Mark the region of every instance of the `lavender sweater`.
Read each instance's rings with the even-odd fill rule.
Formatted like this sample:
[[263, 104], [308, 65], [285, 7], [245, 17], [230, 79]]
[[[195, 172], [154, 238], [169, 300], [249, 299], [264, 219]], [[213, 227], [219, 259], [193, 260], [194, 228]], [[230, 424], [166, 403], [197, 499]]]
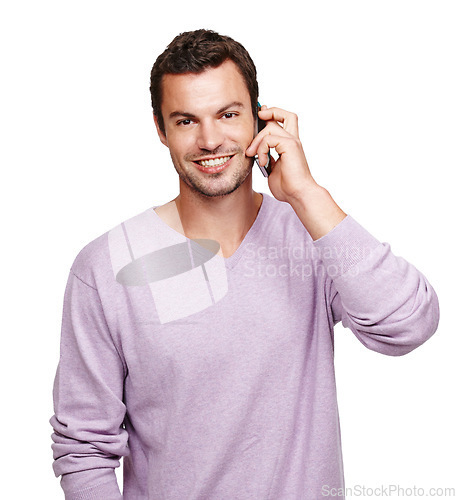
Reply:
[[227, 260], [217, 254], [216, 242], [189, 240], [166, 225], [152, 208], [128, 220], [88, 244], [74, 260], [65, 292], [61, 341], [61, 355], [54, 386], [55, 415], [51, 418], [55, 475], [61, 475], [66, 500], [112, 500], [121, 498], [114, 471], [124, 456], [124, 499], [129, 500], [299, 500], [316, 500], [331, 488], [343, 488], [344, 482], [334, 368], [334, 325], [341, 320], [367, 348], [389, 355], [406, 355], [436, 332], [439, 317], [438, 298], [428, 281], [415, 267], [391, 252], [389, 244], [381, 243], [349, 216], [314, 243], [290, 206], [263, 193], [263, 202], [255, 221], [238, 250]]

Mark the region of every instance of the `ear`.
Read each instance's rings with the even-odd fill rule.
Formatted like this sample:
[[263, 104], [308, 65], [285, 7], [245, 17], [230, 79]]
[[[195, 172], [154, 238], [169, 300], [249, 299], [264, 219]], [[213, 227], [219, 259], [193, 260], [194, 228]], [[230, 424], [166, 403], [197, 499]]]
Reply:
[[156, 128], [157, 132], [161, 142], [167, 147], [168, 147], [168, 144], [166, 136], [160, 129], [158, 122], [157, 116], [154, 113], [154, 121]]

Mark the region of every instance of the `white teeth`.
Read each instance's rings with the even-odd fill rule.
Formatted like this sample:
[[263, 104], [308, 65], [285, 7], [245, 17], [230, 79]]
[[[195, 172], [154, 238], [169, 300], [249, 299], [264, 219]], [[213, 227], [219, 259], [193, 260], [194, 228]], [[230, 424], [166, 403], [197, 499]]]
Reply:
[[225, 163], [230, 159], [230, 156], [226, 156], [221, 158], [206, 160], [199, 161], [200, 165], [204, 167], [210, 167], [223, 165]]

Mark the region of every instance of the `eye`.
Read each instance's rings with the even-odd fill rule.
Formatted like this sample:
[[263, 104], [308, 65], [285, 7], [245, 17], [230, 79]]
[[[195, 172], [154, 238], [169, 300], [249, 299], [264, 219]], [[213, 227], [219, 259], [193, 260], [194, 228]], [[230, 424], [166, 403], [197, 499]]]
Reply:
[[227, 119], [230, 119], [236, 116], [237, 116], [237, 114], [233, 112], [226, 112], [228, 113], [224, 113], [223, 117]]
[[190, 119], [182, 119], [184, 120], [179, 120], [177, 123], [177, 125], [181, 125], [186, 126], [190, 125], [192, 122], [192, 120]]

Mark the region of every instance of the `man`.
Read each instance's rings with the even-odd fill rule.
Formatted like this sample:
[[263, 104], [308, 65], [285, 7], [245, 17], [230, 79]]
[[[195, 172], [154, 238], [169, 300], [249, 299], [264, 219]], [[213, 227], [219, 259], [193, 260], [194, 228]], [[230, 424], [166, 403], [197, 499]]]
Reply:
[[[318, 499], [334, 488], [343, 489], [343, 471], [334, 373], [333, 326], [341, 320], [367, 348], [389, 355], [404, 355], [420, 345], [436, 331], [439, 315], [437, 296], [425, 277], [409, 263], [398, 257], [340, 209], [326, 189], [318, 185], [311, 176], [299, 138], [297, 116], [278, 108], [257, 107], [258, 91], [255, 66], [244, 48], [233, 40], [207, 30], [180, 34], [157, 60], [151, 72], [151, 92], [155, 123], [161, 141], [168, 147], [179, 178], [180, 191], [175, 200], [131, 218], [90, 243], [78, 255], [72, 267], [65, 294], [62, 330], [61, 356], [54, 389], [55, 414], [52, 418], [55, 474], [61, 476], [66, 499], [122, 499], [113, 471], [124, 456], [124, 499]], [[274, 197], [252, 191], [253, 156], [265, 167], [270, 147], [279, 155], [270, 159], [268, 183]], [[267, 124], [257, 136], [258, 118]]]

